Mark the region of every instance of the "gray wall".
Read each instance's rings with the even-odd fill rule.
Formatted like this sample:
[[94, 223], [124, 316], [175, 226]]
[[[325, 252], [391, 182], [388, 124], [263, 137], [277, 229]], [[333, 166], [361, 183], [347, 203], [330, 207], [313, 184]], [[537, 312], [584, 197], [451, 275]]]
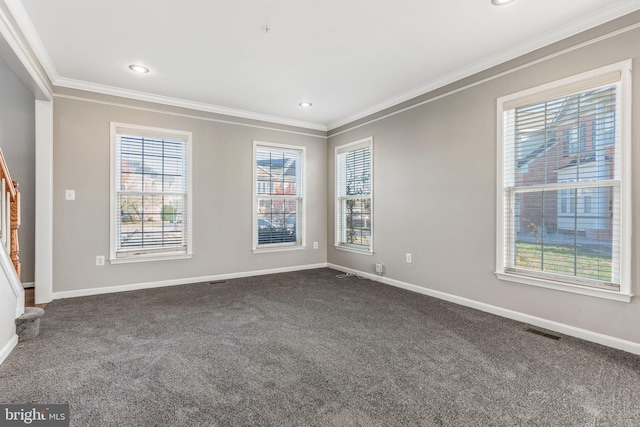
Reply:
[[[54, 231], [53, 292], [57, 292], [188, 278], [326, 263], [326, 138], [207, 120], [208, 114], [165, 108], [177, 114], [165, 114], [157, 111], [160, 107], [142, 103], [120, 99], [115, 101], [136, 107], [92, 102], [58, 96], [54, 102]], [[185, 260], [95, 266], [95, 255], [109, 255], [109, 179], [110, 121], [189, 131], [193, 132], [193, 259]], [[307, 250], [252, 254], [252, 152], [254, 139], [270, 142], [305, 146], [307, 150]], [[64, 201], [64, 189], [76, 190], [76, 201]], [[107, 97], [84, 93], [80, 96], [103, 100]], [[319, 241], [319, 249], [314, 250], [311, 244]]]
[[[389, 278], [503, 308], [635, 342], [640, 342], [640, 303], [637, 298], [628, 304], [497, 280], [495, 276], [496, 219], [496, 101], [498, 97], [633, 57], [633, 171], [637, 172], [640, 159], [640, 28], [560, 55], [468, 88], [398, 114], [330, 136], [327, 153], [329, 163], [328, 188], [328, 262], [373, 274], [375, 261], [384, 263]], [[334, 146], [374, 136], [374, 257], [340, 251], [333, 248], [334, 195]], [[640, 228], [640, 173], [633, 174], [633, 229]], [[632, 241], [634, 258], [632, 275], [633, 291], [638, 293], [640, 237], [636, 231]], [[540, 56], [538, 52], [512, 62], [511, 67]], [[405, 252], [413, 253], [413, 264], [405, 264]], [[567, 47], [569, 43], [563, 41], [558, 47]]]
[[18, 182], [21, 195], [21, 227], [19, 231], [20, 255], [22, 271], [22, 282], [33, 282], [34, 278], [35, 212], [35, 99], [31, 93], [16, 76], [6, 63], [0, 59], [0, 146], [5, 156], [12, 179]]

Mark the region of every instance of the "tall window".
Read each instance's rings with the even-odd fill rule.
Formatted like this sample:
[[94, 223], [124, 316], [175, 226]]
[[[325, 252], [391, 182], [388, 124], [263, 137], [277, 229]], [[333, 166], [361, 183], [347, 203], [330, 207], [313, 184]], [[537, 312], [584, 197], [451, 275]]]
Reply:
[[[630, 251], [629, 228], [630, 214], [629, 165], [630, 153], [628, 112], [630, 60], [578, 76], [499, 99], [498, 104], [502, 126], [500, 139], [498, 245], [497, 273], [499, 278], [566, 290], [624, 300], [618, 296], [630, 294]], [[568, 129], [577, 131], [577, 144], [567, 146]]]
[[271, 250], [298, 249], [304, 247], [304, 171], [305, 147], [290, 146], [254, 141], [254, 213], [253, 220], [254, 224], [253, 249], [258, 250]]
[[190, 155], [191, 133], [115, 123], [111, 123], [112, 151], [111, 262], [122, 262], [186, 257], [191, 255], [190, 228]]
[[336, 147], [336, 202], [335, 246], [338, 248], [359, 251], [372, 254], [373, 250], [372, 217], [373, 210], [372, 191], [373, 174], [372, 165], [372, 138], [368, 138], [356, 142]]

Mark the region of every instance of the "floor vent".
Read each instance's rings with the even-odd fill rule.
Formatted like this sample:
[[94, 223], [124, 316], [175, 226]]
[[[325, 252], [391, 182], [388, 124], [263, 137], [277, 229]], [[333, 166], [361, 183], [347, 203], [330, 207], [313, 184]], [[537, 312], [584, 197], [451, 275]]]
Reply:
[[555, 340], [560, 340], [561, 338], [560, 336], [549, 333], [532, 328], [526, 328], [525, 331], [548, 338]]
[[209, 284], [217, 284], [226, 283], [226, 280], [216, 280], [218, 281], [213, 281], [207, 283]]

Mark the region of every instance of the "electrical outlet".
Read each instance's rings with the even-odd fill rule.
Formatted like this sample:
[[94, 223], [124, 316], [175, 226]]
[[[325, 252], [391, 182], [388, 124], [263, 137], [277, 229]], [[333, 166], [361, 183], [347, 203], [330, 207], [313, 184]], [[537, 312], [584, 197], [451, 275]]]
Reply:
[[383, 264], [381, 263], [376, 263], [375, 267], [376, 269], [376, 273], [380, 275], [382, 275], [383, 271]]
[[104, 266], [105, 264], [105, 257], [103, 256], [96, 256], [96, 266]]
[[412, 254], [410, 253], [406, 253], [406, 263], [412, 263]]
[[318, 242], [313, 242], [313, 249], [318, 249], [319, 245], [318, 247]]

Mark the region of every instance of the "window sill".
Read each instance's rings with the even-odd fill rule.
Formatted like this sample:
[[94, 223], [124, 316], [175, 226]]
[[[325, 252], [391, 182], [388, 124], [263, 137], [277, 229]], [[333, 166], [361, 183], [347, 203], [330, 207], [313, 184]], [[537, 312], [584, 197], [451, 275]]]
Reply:
[[348, 252], [356, 253], [369, 256], [373, 256], [373, 251], [366, 249], [361, 249], [353, 247], [342, 245], [333, 245], [336, 249]]
[[125, 264], [130, 263], [149, 262], [162, 261], [175, 260], [188, 259], [192, 258], [192, 254], [175, 254], [163, 255], [154, 254], [150, 255], [138, 255], [121, 258], [113, 258], [109, 259], [110, 264]]
[[302, 250], [306, 249], [306, 246], [300, 245], [293, 246], [281, 246], [263, 247], [253, 248], [253, 254], [263, 253], [282, 252], [291, 251]]
[[569, 284], [561, 282], [525, 276], [510, 273], [496, 272], [496, 277], [501, 280], [513, 282], [561, 291], [611, 300], [628, 303], [631, 302], [634, 295], [620, 292]]

